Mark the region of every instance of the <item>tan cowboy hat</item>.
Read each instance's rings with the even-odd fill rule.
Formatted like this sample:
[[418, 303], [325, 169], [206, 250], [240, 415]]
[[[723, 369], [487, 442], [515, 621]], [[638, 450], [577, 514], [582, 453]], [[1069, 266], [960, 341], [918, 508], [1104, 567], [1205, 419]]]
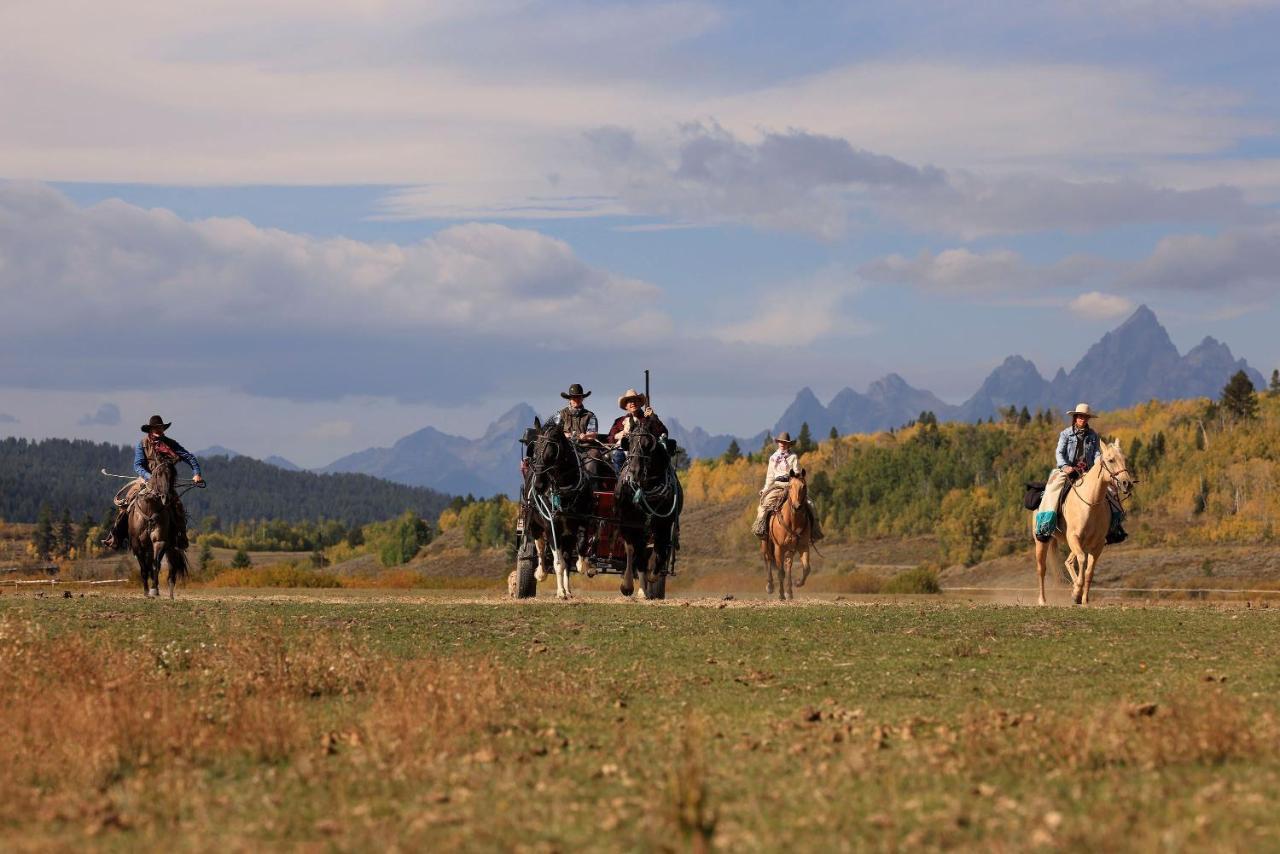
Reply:
[[791, 437], [788, 431], [783, 431], [773, 438], [773, 441], [790, 445], [795, 443]]
[[158, 428], [167, 430], [171, 425], [171, 423], [167, 423], [158, 415], [152, 415], [147, 425], [141, 425], [141, 431], [145, 433], [149, 433], [153, 430]]
[[619, 397], [618, 402], [619, 408], [625, 410], [627, 403], [632, 400], [636, 400], [643, 405], [647, 403], [647, 397], [633, 388], [629, 388], [623, 395]]
[[1090, 418], [1096, 417], [1097, 415], [1087, 403], [1079, 403], [1073, 410], [1067, 413], [1068, 416], [1073, 418], [1077, 415], [1081, 415]]

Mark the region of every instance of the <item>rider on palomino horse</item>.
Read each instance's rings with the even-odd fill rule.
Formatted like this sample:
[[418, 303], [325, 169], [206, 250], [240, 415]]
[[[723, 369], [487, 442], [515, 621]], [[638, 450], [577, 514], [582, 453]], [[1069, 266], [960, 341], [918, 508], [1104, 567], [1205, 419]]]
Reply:
[[618, 399], [618, 406], [626, 412], [614, 421], [607, 435], [607, 443], [616, 447], [614, 454], [614, 463], [620, 470], [625, 461], [625, 452], [621, 447], [621, 441], [642, 423], [650, 434], [660, 437], [668, 434], [668, 430], [649, 405], [646, 396], [631, 387]]
[[[766, 535], [767, 516], [777, 509], [787, 494], [787, 483], [791, 472], [800, 470], [798, 456], [791, 451], [792, 441], [789, 432], [784, 431], [775, 438], [777, 450], [769, 459], [767, 466], [764, 485], [759, 494], [759, 502], [757, 514], [752, 530], [758, 538], [763, 539]], [[817, 542], [823, 538], [817, 514], [811, 499], [808, 501], [811, 529], [811, 542]]]
[[[1073, 423], [1059, 434], [1056, 451], [1056, 467], [1049, 476], [1039, 508], [1035, 516], [1035, 537], [1045, 543], [1051, 539], [1058, 522], [1059, 509], [1066, 489], [1092, 467], [1099, 452], [1100, 438], [1088, 423], [1095, 415], [1088, 403], [1080, 403], [1068, 415]], [[1124, 538], [1118, 518], [1113, 518], [1113, 532], [1108, 541], [1118, 541]]]
[[[115, 502], [120, 511], [108, 537], [103, 541], [105, 546], [111, 549], [122, 549], [128, 544], [128, 506], [150, 478], [152, 469], [156, 463], [163, 460], [172, 462], [183, 461], [191, 467], [193, 474], [192, 481], [197, 484], [203, 482], [201, 469], [196, 457], [171, 438], [164, 434], [171, 425], [157, 415], [153, 415], [147, 424], [140, 427], [146, 435], [135, 446], [134, 470], [139, 475], [139, 479], [128, 484], [117, 496]], [[185, 549], [188, 545], [185, 511], [179, 499], [175, 504], [175, 517], [178, 521], [178, 548]]]

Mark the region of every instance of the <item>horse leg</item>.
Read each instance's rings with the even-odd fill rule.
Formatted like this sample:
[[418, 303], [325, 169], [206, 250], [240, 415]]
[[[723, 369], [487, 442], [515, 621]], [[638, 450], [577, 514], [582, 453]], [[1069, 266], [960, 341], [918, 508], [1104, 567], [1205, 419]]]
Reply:
[[1080, 604], [1084, 605], [1088, 605], [1089, 592], [1097, 561], [1100, 557], [1101, 547], [1098, 550], [1087, 554], [1085, 570], [1083, 574], [1083, 583]]
[[1047, 566], [1047, 560], [1050, 543], [1034, 540], [1035, 544], [1035, 557], [1039, 588], [1038, 604], [1044, 607], [1047, 603], [1045, 595], [1045, 578]]
[[149, 595], [149, 554], [143, 549], [136, 549], [133, 553], [138, 564], [141, 583], [143, 590], [145, 596]]
[[534, 540], [536, 549], [537, 559], [537, 563], [534, 574], [537, 582], [541, 582], [545, 580], [546, 576], [545, 565], [545, 553], [547, 546], [545, 534], [539, 534]]
[[767, 586], [766, 591], [769, 596], [774, 592], [772, 545], [771, 538], [766, 530], [766, 535], [761, 541], [761, 548], [762, 558], [766, 566], [767, 580]]
[[777, 542], [774, 547], [774, 562], [776, 566], [778, 575], [778, 593], [780, 601], [785, 601], [786, 597], [786, 566], [785, 562], [788, 557], [782, 544]]
[[623, 534], [624, 547], [626, 555], [626, 563], [620, 588], [620, 592], [623, 596], [630, 597], [634, 594], [634, 578], [636, 555], [636, 549], [631, 534], [628, 532]]
[[568, 600], [569, 594], [568, 570], [562, 549], [554, 548], [552, 549], [557, 588], [557, 598], [563, 600]]
[[800, 579], [796, 581], [795, 587], [803, 587], [811, 570], [810, 561], [810, 554], [807, 545], [800, 553], [802, 572]]

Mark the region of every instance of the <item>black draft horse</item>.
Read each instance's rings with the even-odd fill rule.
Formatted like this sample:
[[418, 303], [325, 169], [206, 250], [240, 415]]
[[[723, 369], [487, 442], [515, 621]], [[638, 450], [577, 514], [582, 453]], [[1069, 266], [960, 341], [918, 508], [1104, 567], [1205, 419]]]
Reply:
[[167, 568], [169, 598], [174, 600], [176, 581], [187, 576], [188, 566], [185, 551], [178, 547], [177, 540], [179, 521], [176, 517], [178, 497], [175, 487], [176, 467], [172, 462], [157, 465], [129, 508], [128, 527], [130, 548], [138, 562], [144, 594], [150, 597], [160, 597], [159, 580], [161, 569]]
[[665, 441], [647, 430], [642, 422], [627, 438], [627, 458], [620, 472], [615, 492], [615, 506], [626, 551], [627, 561], [620, 589], [624, 597], [633, 595], [636, 573], [643, 567], [646, 598], [665, 598], [665, 583], [672, 554], [674, 536], [683, 504], [683, 494]]
[[[550, 551], [557, 584], [557, 599], [571, 598], [568, 562], [571, 555], [585, 547], [585, 538], [581, 536], [590, 509], [584, 505], [591, 499], [590, 480], [576, 449], [557, 424], [549, 423], [544, 426], [535, 420], [535, 435], [531, 442], [524, 486], [525, 535], [536, 543], [538, 560], [535, 578], [540, 582], [546, 578], [546, 555]], [[586, 563], [585, 555], [578, 553], [577, 570], [584, 573]]]

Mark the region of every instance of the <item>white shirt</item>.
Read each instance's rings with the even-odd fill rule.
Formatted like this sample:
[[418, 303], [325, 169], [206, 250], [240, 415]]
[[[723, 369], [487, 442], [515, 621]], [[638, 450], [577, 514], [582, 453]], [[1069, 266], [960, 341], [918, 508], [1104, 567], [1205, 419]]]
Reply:
[[798, 456], [788, 451], [777, 450], [769, 459], [764, 484], [765, 491], [771, 488], [776, 478], [789, 476], [790, 472], [799, 468]]

